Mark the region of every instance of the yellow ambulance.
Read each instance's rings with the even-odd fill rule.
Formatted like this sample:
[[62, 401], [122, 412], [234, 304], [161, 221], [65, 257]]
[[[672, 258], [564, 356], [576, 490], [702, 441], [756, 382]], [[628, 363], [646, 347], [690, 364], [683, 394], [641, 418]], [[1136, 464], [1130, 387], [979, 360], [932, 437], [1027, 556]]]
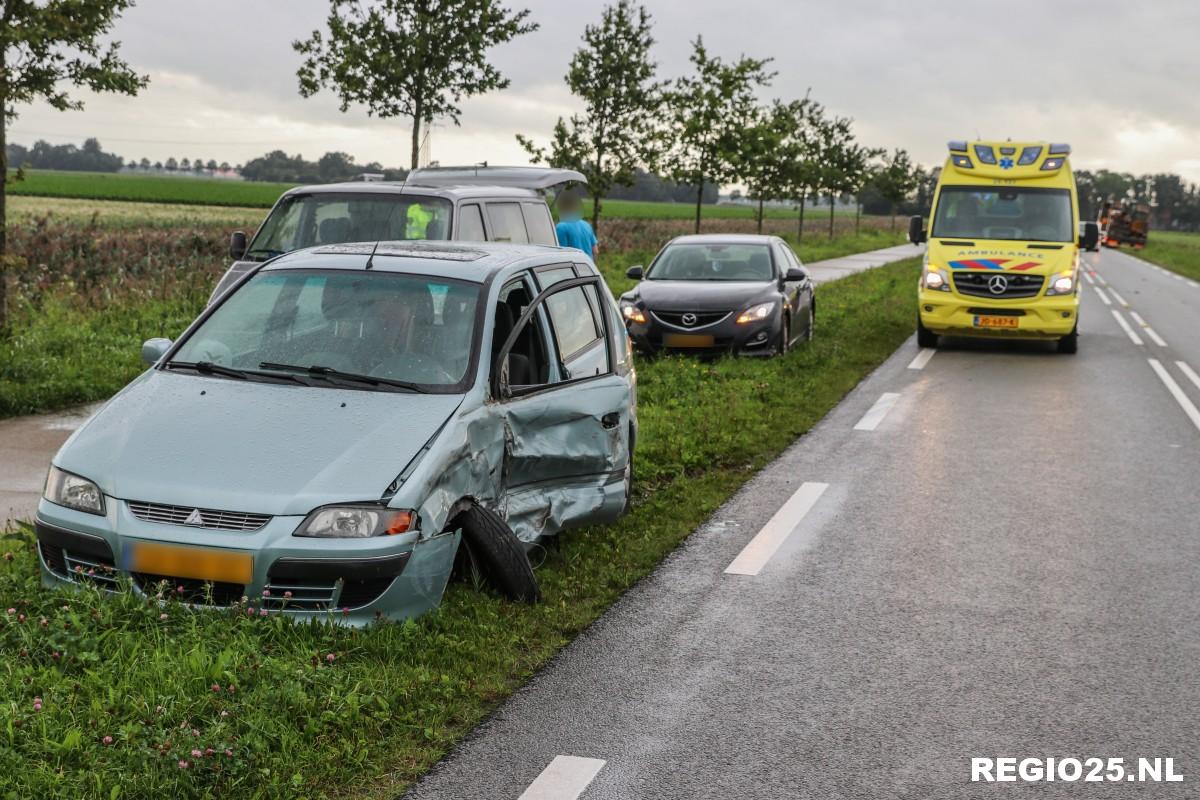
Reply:
[[928, 243], [919, 289], [917, 336], [920, 347], [936, 347], [941, 335], [1055, 340], [1060, 353], [1075, 353], [1078, 346], [1079, 274], [1080, 250], [1094, 246], [1098, 231], [1094, 223], [1080, 225], [1075, 180], [1069, 163], [1070, 145], [1041, 142], [981, 141], [952, 141], [936, 188], [928, 231], [920, 215], [910, 219], [909, 239]]

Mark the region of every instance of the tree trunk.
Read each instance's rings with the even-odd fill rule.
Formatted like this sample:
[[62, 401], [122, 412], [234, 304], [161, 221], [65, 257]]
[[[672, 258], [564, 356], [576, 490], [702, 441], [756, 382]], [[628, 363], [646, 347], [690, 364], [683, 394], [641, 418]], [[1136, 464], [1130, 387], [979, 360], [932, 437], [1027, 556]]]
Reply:
[[761, 194], [758, 199], [757, 228], [757, 233], [762, 234], [763, 230], [764, 200]]
[[830, 203], [829, 224], [829, 239], [834, 239], [834, 222], [835, 206], [836, 206], [834, 193], [830, 193], [829, 198]]
[[856, 195], [855, 199], [856, 203], [855, 232], [856, 238], [859, 234], [860, 230], [861, 204]]
[[592, 218], [591, 222], [594, 234], [599, 235], [599, 230], [598, 221], [600, 217], [602, 204], [602, 196], [597, 193], [592, 197], [593, 203]]
[[421, 120], [419, 115], [414, 115], [413, 120], [411, 150], [411, 161], [410, 170], [416, 170], [419, 166], [420, 146]]
[[704, 187], [704, 177], [701, 173], [698, 183], [696, 205], [694, 233], [700, 233], [701, 219], [701, 211]]
[[805, 208], [807, 195], [807, 188], [801, 191], [800, 200], [800, 204], [798, 216], [798, 222], [797, 239], [798, 243], [802, 240], [804, 229]]
[[[6, 204], [8, 163], [6, 150], [7, 146], [6, 132], [7, 120], [3, 118], [3, 109], [7, 107], [6, 99], [0, 98], [0, 182], [0, 230], [0, 332], [4, 331], [8, 323], [7, 304], [7, 268], [8, 264]], [[0, 47], [0, 70], [4, 69], [3, 56], [3, 49]]]
[[894, 201], [891, 204], [891, 230], [894, 232], [896, 228], [896, 217], [897, 205]]

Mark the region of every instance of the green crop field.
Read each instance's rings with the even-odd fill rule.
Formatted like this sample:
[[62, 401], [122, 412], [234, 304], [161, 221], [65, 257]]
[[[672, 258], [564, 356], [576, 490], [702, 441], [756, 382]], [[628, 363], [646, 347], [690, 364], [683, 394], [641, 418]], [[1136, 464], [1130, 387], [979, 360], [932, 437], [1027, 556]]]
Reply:
[[1163, 231], [1150, 231], [1145, 249], [1134, 253], [1137, 256], [1196, 280], [1200, 280], [1200, 234]]
[[[269, 207], [293, 184], [243, 181], [197, 177], [174, 177], [120, 173], [97, 173], [44, 170], [25, 170], [23, 180], [10, 183], [8, 192], [13, 195], [157, 203], [252, 207]], [[603, 203], [603, 213], [609, 217], [650, 219], [691, 220], [695, 215], [695, 206], [687, 203], [668, 203], [621, 200], [608, 200]], [[741, 205], [705, 205], [702, 217], [709, 219], [754, 219], [755, 208]], [[794, 219], [797, 211], [789, 208], [767, 208], [767, 219]], [[828, 208], [811, 210], [806, 213], [815, 219], [828, 216]], [[839, 217], [850, 212], [837, 210]], [[584, 209], [590, 215], [590, 206]]]

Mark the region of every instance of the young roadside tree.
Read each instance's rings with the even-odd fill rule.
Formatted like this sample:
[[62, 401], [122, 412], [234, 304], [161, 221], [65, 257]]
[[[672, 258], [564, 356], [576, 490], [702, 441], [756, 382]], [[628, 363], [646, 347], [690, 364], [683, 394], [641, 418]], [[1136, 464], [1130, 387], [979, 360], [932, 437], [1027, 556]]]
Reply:
[[872, 183], [881, 196], [889, 203], [891, 216], [891, 230], [896, 230], [896, 214], [898, 206], [917, 189], [919, 178], [918, 168], [914, 165], [908, 153], [903, 149], [894, 149], [890, 155], [885, 155], [879, 169], [874, 172]]
[[657, 158], [656, 117], [661, 101], [662, 85], [654, 81], [656, 66], [649, 55], [654, 42], [651, 33], [651, 17], [645, 8], [632, 0], [621, 0], [603, 10], [600, 24], [585, 27], [582, 46], [571, 60], [565, 80], [572, 93], [584, 102], [584, 114], [557, 120], [549, 149], [537, 147], [530, 139], [518, 133], [517, 140], [534, 159], [556, 167], [575, 169], [587, 176], [592, 202], [592, 227], [598, 231], [603, 199], [615, 185], [632, 186], [638, 166], [653, 166]]
[[797, 242], [802, 241], [804, 230], [805, 211], [809, 196], [818, 196], [821, 188], [822, 170], [820, 159], [820, 142], [822, 126], [826, 124], [823, 106], [805, 96], [803, 107], [799, 108], [791, 138], [796, 157], [787, 173], [788, 187], [788, 197], [796, 200], [798, 207], [797, 230]]
[[757, 200], [756, 217], [756, 230], [761, 234], [763, 230], [766, 201], [786, 198], [790, 192], [791, 174], [801, 156], [801, 143], [797, 135], [796, 122], [804, 117], [806, 107], [810, 101], [806, 98], [788, 104], [776, 99], [770, 107], [753, 110], [750, 119], [744, 120], [735, 169], [737, 179], [746, 185], [749, 196]]
[[872, 180], [876, 169], [874, 160], [886, 152], [880, 149], [863, 147], [857, 144], [853, 144], [844, 150], [843, 175], [842, 191], [854, 197], [855, 205], [855, 236], [860, 233], [861, 207], [861, 194], [866, 185]]
[[765, 69], [771, 60], [742, 57], [730, 65], [715, 57], [710, 57], [699, 36], [693, 44], [692, 62], [694, 74], [677, 78], [665, 94], [667, 125], [666, 135], [670, 144], [666, 157], [666, 164], [673, 179], [696, 187], [695, 231], [699, 233], [705, 183], [710, 182], [720, 185], [736, 180], [740, 146], [741, 123], [750, 118], [757, 105], [756, 90], [769, 84], [776, 74]]
[[368, 7], [356, 0], [331, 0], [327, 34], [315, 30], [309, 39], [294, 42], [292, 47], [306, 59], [297, 72], [301, 96], [310, 97], [327, 87], [339, 96], [341, 111], [346, 112], [352, 104], [365, 104], [369, 115], [385, 118], [403, 116], [412, 119], [411, 168], [417, 168], [424, 129], [437, 118], [448, 118], [459, 125], [460, 100], [509, 86], [509, 81], [486, 58], [487, 49], [537, 29], [537, 24], [527, 21], [529, 10], [513, 11], [496, 0], [379, 0]]
[[850, 118], [839, 118], [824, 119], [817, 131], [816, 143], [819, 166], [819, 192], [825, 194], [829, 203], [829, 218], [828, 237], [833, 239], [837, 197], [841, 195], [847, 182], [847, 166], [849, 149], [854, 146]]
[[148, 79], [135, 73], [119, 56], [119, 43], [102, 43], [121, 13], [134, 4], [131, 0], [5, 0], [0, 6], [0, 168], [0, 282], [0, 331], [7, 327], [7, 269], [11, 260], [7, 252], [6, 225], [7, 153], [7, 126], [17, 118], [16, 107], [41, 99], [59, 111], [82, 109], [83, 103], [67, 94], [71, 85], [97, 92], [113, 92], [134, 95], [148, 83]]

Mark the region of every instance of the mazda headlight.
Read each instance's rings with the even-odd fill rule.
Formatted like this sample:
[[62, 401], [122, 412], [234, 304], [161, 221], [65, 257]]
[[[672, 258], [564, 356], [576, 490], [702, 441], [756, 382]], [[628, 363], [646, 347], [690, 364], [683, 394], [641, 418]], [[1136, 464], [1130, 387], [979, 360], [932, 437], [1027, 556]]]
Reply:
[[47, 476], [43, 494], [44, 498], [54, 504], [93, 514], [105, 515], [104, 497], [96, 484], [88, 479], [66, 472], [52, 465]]
[[1050, 277], [1046, 294], [1048, 296], [1054, 296], [1072, 294], [1075, 288], [1075, 281], [1071, 272], [1057, 273]]
[[644, 312], [636, 307], [634, 304], [626, 301], [621, 303], [621, 310], [623, 318], [628, 322], [632, 322], [641, 324], [646, 322], [646, 318]]
[[736, 320], [736, 324], [747, 324], [761, 321], [767, 318], [775, 306], [775, 302], [771, 301], [764, 303], [760, 303], [745, 310], [739, 314]]
[[293, 535], [317, 538], [368, 538], [377, 536], [401, 534], [417, 528], [416, 515], [411, 510], [398, 510], [376, 505], [324, 506], [312, 511]]
[[948, 272], [943, 268], [926, 264], [923, 270], [921, 280], [921, 284], [923, 288], [930, 290], [950, 292], [950, 282]]

